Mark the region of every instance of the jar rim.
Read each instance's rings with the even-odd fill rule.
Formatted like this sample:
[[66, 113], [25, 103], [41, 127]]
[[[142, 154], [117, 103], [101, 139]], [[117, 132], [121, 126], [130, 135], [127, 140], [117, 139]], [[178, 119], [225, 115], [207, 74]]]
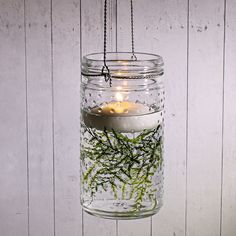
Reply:
[[[132, 58], [133, 54], [130, 52], [106, 52], [106, 63], [109, 69], [111, 77], [120, 79], [123, 78], [129, 78], [133, 79], [142, 78], [151, 78], [163, 75], [163, 65], [164, 65], [162, 57], [156, 54], [147, 53], [139, 52], [135, 52], [136, 59]], [[93, 53], [83, 56], [81, 71], [83, 75], [88, 76], [102, 76], [101, 74], [104, 63], [103, 58], [103, 53]]]

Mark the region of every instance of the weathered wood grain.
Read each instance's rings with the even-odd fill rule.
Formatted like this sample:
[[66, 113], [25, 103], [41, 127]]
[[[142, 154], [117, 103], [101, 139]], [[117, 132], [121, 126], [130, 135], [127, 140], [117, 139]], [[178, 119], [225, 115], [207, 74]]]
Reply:
[[[82, 51], [82, 56], [90, 53], [97, 52], [103, 52], [103, 1], [97, 0], [93, 0], [93, 7], [91, 7], [91, 1], [82, 0], [81, 8], [82, 26], [81, 31], [82, 45], [81, 43]], [[84, 235], [89, 236], [94, 236], [94, 232], [97, 235], [108, 236], [116, 236], [116, 221], [103, 219], [88, 215], [85, 211], [84, 213]], [[108, 3], [108, 10], [107, 14], [108, 18], [107, 27], [107, 49], [109, 52], [112, 48], [112, 44], [114, 44], [116, 39], [114, 38], [112, 28], [112, 24], [111, 17], [114, 16], [113, 13], [114, 1], [110, 0]]]
[[[117, 9], [117, 51], [131, 51], [131, 37], [130, 14], [130, 1], [121, 0], [116, 3], [118, 4]], [[118, 235], [121, 236], [134, 236], [132, 235], [141, 236], [149, 236], [151, 232], [151, 218], [140, 220], [125, 220], [119, 221], [118, 226]], [[141, 50], [137, 45], [141, 44], [140, 40], [141, 40], [140, 36], [142, 28], [143, 23], [142, 18], [145, 14], [140, 15], [140, 12], [145, 4], [143, 1], [136, 0], [138, 1], [133, 1], [134, 5], [134, 22], [136, 49], [139, 48]]]
[[51, 53], [51, 35], [50, 12], [50, 1], [39, 0], [25, 1], [26, 29], [27, 82], [28, 114], [28, 143], [29, 165], [29, 234], [36, 236], [42, 235], [46, 236], [50, 236], [54, 234], [53, 190], [53, 142], [52, 138], [53, 134], [52, 123], [52, 85], [51, 76], [52, 72]]
[[80, 133], [79, 135], [80, 123], [79, 109], [80, 103], [79, 83], [80, 79], [80, 0], [74, 0], [62, 1], [60, 0], [52, 0], [52, 34], [53, 56], [53, 111], [54, 117], [53, 121], [54, 127], [54, 172], [55, 194], [55, 230], [56, 236], [73, 235], [82, 235], [82, 211], [80, 205], [79, 165], [79, 155]]
[[200, 235], [209, 236], [220, 236], [220, 215], [221, 193], [221, 169], [222, 147], [222, 109], [223, 93], [222, 89], [223, 83], [223, 24], [224, 0], [217, 0], [196, 1], [190, 1], [189, 12], [189, 59], [188, 94], [188, 150], [187, 173], [187, 235], [196, 236]]
[[[99, 0], [0, 0], [0, 151], [1, 155], [0, 176], [0, 235], [8, 236], [23, 235], [63, 236], [67, 235], [90, 236], [133, 236], [232, 236], [236, 235], [235, 214], [236, 190], [235, 186], [236, 152], [235, 148], [236, 132], [235, 96], [236, 50], [235, 44], [236, 34], [236, 4], [233, 0], [177, 1], [134, 0], [134, 26], [136, 51], [155, 53], [163, 56], [165, 64], [166, 113], [165, 118], [165, 186], [164, 205], [160, 212], [151, 218], [133, 221], [111, 221], [94, 217], [82, 212], [80, 204], [79, 178], [80, 102], [80, 56], [90, 53], [103, 51], [103, 1]], [[108, 0], [108, 51], [131, 51], [130, 18], [130, 0]]]
[[0, 157], [1, 155], [0, 173], [0, 234], [5, 236], [20, 235], [28, 235], [28, 212], [27, 161], [27, 120], [26, 97], [26, 87], [25, 52], [25, 39], [24, 16], [24, 2], [21, 0], [11, 0], [7, 1], [0, 1]]
[[[135, 49], [138, 51], [153, 53], [163, 56], [165, 64], [165, 73], [164, 77], [165, 81], [166, 99], [165, 132], [165, 161], [164, 206], [157, 215], [153, 217], [152, 224], [152, 229], [150, 229], [151, 222], [147, 220], [135, 227], [128, 222], [124, 223], [119, 223], [119, 231], [124, 233], [120, 235], [126, 235], [125, 233], [128, 227], [131, 236], [133, 231], [139, 235], [155, 235], [184, 235], [185, 227], [185, 193], [186, 145], [186, 113], [187, 91], [186, 80], [187, 82], [187, 67], [186, 69], [187, 60], [187, 2], [171, 1], [155, 1], [150, 0], [146, 1], [134, 1], [134, 17]], [[131, 51], [131, 46], [129, 4], [124, 1], [119, 1], [118, 16], [118, 50]]]
[[224, 88], [224, 101], [223, 138], [224, 136], [223, 145], [223, 158], [222, 167], [223, 171], [222, 194], [222, 236], [229, 236], [236, 235], [236, 226], [235, 222], [236, 214], [236, 178], [235, 174], [236, 166], [236, 112], [235, 108], [236, 106], [236, 81], [235, 77], [236, 71], [236, 46], [235, 42], [236, 38], [236, 2], [232, 0], [227, 0], [226, 4], [226, 8], [225, 37], [225, 65]]

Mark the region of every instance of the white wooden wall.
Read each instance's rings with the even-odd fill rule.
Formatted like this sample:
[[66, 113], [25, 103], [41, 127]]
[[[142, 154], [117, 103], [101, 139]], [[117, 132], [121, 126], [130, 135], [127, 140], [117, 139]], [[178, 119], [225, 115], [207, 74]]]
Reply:
[[[136, 50], [160, 54], [164, 57], [165, 65], [166, 94], [165, 159], [165, 190], [164, 205], [159, 214], [147, 219], [131, 221], [113, 221], [96, 218], [83, 213], [79, 201], [79, 109], [80, 59], [82, 55], [103, 49], [103, 0], [0, 0], [0, 236], [170, 236], [236, 236], [236, 51], [236, 0], [134, 0], [135, 34]], [[112, 51], [126, 51], [130, 49], [129, 0], [109, 0], [109, 46]]]

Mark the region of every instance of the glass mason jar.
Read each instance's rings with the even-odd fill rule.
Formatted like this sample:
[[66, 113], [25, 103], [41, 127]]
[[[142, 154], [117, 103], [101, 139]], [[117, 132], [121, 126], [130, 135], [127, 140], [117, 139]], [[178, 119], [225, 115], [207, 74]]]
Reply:
[[136, 53], [137, 60], [134, 60], [131, 53], [107, 53], [107, 64], [112, 78], [110, 83], [106, 82], [101, 72], [103, 65], [103, 54], [89, 54], [82, 59], [81, 106], [81, 203], [85, 211], [93, 215], [114, 219], [132, 219], [146, 217], [156, 214], [162, 205], [163, 185], [163, 128], [164, 120], [163, 115], [164, 109], [163, 62], [162, 58], [157, 55], [142, 53]]

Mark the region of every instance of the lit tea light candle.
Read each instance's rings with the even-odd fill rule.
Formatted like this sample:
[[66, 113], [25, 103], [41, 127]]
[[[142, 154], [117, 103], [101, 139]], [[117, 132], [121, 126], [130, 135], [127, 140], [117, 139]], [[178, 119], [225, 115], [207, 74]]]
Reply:
[[92, 112], [95, 113], [105, 116], [124, 116], [145, 114], [150, 112], [148, 107], [140, 103], [136, 103], [127, 101], [120, 101], [116, 102], [111, 102], [107, 104], [102, 105], [101, 107], [92, 109]]
[[141, 131], [145, 129], [151, 129], [157, 127], [162, 120], [162, 112], [157, 112], [147, 106], [143, 104], [129, 101], [123, 101], [123, 97], [121, 93], [116, 93], [115, 97], [117, 101], [113, 101], [102, 105], [98, 107], [95, 107], [89, 111], [83, 111], [83, 119], [86, 126], [98, 129], [98, 130], [102, 130], [106, 129], [110, 130], [115, 129], [113, 130], [126, 133], [133, 132], [137, 132]]

